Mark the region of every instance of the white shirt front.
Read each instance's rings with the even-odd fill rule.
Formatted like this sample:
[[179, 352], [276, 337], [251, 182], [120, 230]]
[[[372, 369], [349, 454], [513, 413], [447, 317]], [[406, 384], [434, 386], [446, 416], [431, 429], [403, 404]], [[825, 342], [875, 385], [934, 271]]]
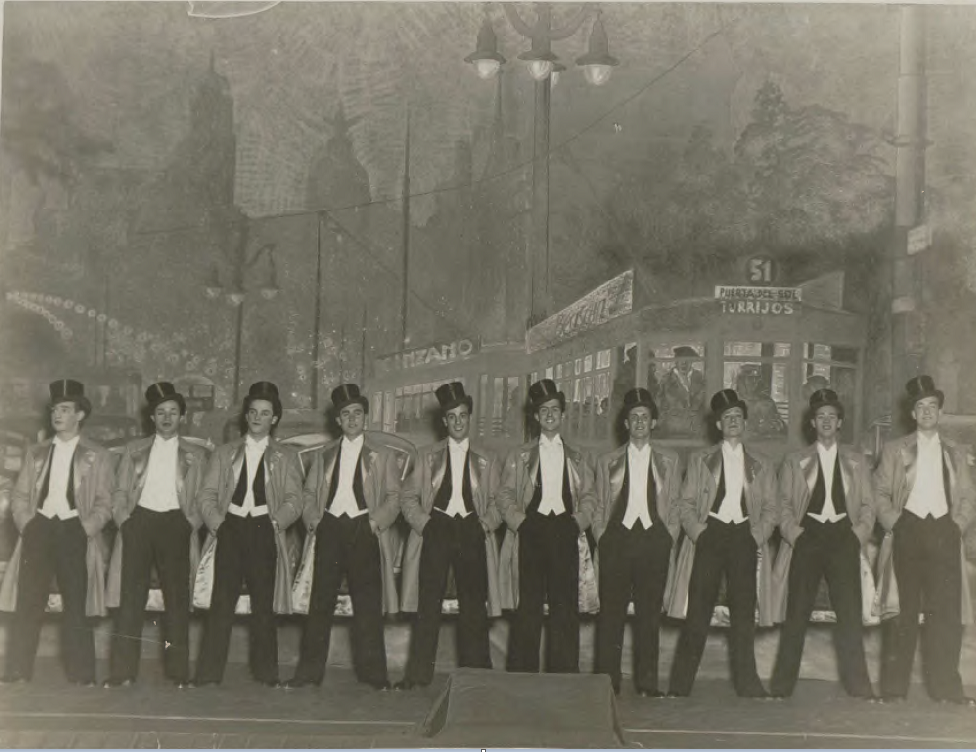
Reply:
[[266, 436], [259, 441], [254, 441], [249, 433], [245, 438], [244, 446], [247, 472], [245, 497], [240, 507], [230, 504], [229, 511], [234, 514], [243, 517], [250, 516], [254, 517], [268, 515], [268, 510], [266, 505], [256, 507], [254, 503], [253, 485], [255, 477], [262, 462], [268, 445], [268, 437]]
[[719, 507], [718, 513], [710, 512], [710, 516], [715, 517], [723, 522], [737, 524], [742, 522], [747, 518], [742, 514], [741, 507], [744, 485], [744, 453], [742, 443], [737, 444], [734, 448], [727, 442], [723, 440], [722, 444], [723, 466], [726, 494]]
[[157, 435], [152, 444], [146, 470], [146, 476], [138, 505], [152, 511], [163, 512], [179, 509], [176, 478], [178, 463], [179, 438], [175, 436], [167, 440]]
[[79, 517], [77, 509], [71, 510], [67, 497], [68, 482], [70, 475], [71, 465], [80, 437], [78, 435], [67, 441], [63, 441], [55, 437], [52, 444], [53, 450], [51, 461], [47, 498], [40, 500], [39, 513], [50, 519], [57, 518], [63, 520]]
[[917, 433], [917, 458], [915, 482], [904, 508], [923, 519], [930, 514], [935, 518], [941, 518], [949, 512], [947, 501], [949, 489], [944, 488], [942, 447], [940, 437], [936, 433], [931, 439]]
[[816, 444], [819, 461], [820, 471], [823, 475], [825, 487], [825, 502], [820, 514], [808, 513], [810, 517], [822, 523], [838, 521], [846, 517], [846, 513], [837, 514], [833, 499], [833, 481], [835, 473], [837, 458], [837, 443], [833, 444], [829, 449], [825, 448], [818, 440]]
[[542, 484], [542, 497], [538, 510], [541, 515], [556, 515], [567, 511], [562, 497], [564, 468], [565, 460], [563, 443], [561, 437], [557, 435], [554, 439], [550, 440], [543, 435], [539, 440], [540, 465]]
[[465, 510], [463, 496], [463, 478], [469, 445], [468, 438], [460, 442], [448, 439], [449, 458], [452, 481], [452, 495], [445, 511], [448, 515], [454, 517], [458, 516], [463, 518], [471, 513]]
[[651, 449], [649, 444], [639, 449], [629, 442], [627, 451], [628, 457], [629, 488], [627, 506], [622, 523], [626, 529], [631, 529], [638, 520], [643, 524], [644, 529], [651, 529], [652, 522], [648, 506], [647, 492], [648, 482], [648, 473], [653, 472], [650, 468]]
[[345, 437], [341, 438], [341, 447], [336, 494], [329, 512], [338, 518], [344, 514], [353, 519], [367, 513], [368, 509], [359, 509], [353, 490], [353, 481], [364, 443], [364, 437], [361, 433], [356, 439], [350, 440]]

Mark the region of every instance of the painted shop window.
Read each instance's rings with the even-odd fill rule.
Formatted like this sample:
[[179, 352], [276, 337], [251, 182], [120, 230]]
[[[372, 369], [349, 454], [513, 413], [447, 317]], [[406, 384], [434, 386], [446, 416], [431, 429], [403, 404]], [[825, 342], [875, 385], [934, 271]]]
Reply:
[[386, 391], [383, 406], [383, 430], [389, 433], [395, 432], [395, 404], [393, 391]]
[[702, 434], [707, 408], [705, 361], [706, 348], [703, 342], [674, 342], [647, 346], [647, 386], [659, 408], [659, 422], [655, 433], [660, 437], [696, 437]]
[[786, 436], [790, 413], [789, 372], [790, 343], [768, 342], [726, 342], [724, 348], [723, 387], [735, 389], [748, 406], [748, 433], [756, 437]]
[[823, 388], [834, 389], [845, 408], [845, 419], [841, 427], [841, 439], [846, 442], [852, 442], [854, 437], [854, 417], [853, 413], [856, 396], [856, 382], [859, 353], [857, 348], [816, 343], [805, 343], [803, 354], [803, 409], [809, 404], [809, 397], [816, 391]]

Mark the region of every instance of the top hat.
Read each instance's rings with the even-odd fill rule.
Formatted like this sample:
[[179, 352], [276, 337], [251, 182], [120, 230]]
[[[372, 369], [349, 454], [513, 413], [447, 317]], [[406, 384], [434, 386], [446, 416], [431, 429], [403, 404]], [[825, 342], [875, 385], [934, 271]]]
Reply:
[[182, 415], [186, 410], [186, 404], [183, 395], [177, 392], [173, 384], [168, 382], [159, 382], [152, 385], [146, 390], [145, 394], [148, 404], [150, 413], [154, 412], [157, 407], [164, 402], [169, 401], [175, 401], [179, 406]]
[[736, 391], [732, 389], [722, 389], [711, 398], [710, 405], [712, 412], [716, 418], [720, 418], [726, 411], [737, 407], [743, 410], [744, 417], [747, 412], [747, 406], [745, 402], [740, 399]]
[[350, 404], [357, 403], [363, 407], [364, 411], [368, 411], [369, 407], [368, 399], [361, 395], [358, 384], [342, 384], [334, 389], [331, 394], [331, 399], [335, 408], [336, 412], [339, 412]]
[[920, 400], [933, 396], [937, 397], [940, 409], [944, 402], [944, 393], [937, 388], [931, 376], [927, 375], [920, 375], [909, 380], [906, 385], [906, 390], [908, 394], [910, 401], [913, 407]]
[[469, 413], [473, 410], [473, 400], [471, 396], [465, 394], [464, 387], [461, 382], [451, 382], [440, 385], [435, 391], [435, 395], [443, 412], [447, 412], [463, 404], [467, 405]]
[[700, 354], [691, 347], [689, 346], [678, 346], [673, 349], [673, 356], [676, 358], [701, 358]]
[[250, 386], [247, 397], [252, 400], [260, 399], [272, 402], [280, 402], [279, 392], [277, 387], [274, 383], [265, 381], [259, 381]]
[[70, 379], [63, 379], [49, 383], [50, 401], [50, 405], [53, 406], [62, 402], [71, 401], [76, 403], [79, 409], [85, 412], [86, 416], [91, 414], [91, 405], [90, 400], [84, 395], [84, 385], [80, 382]]
[[656, 420], [658, 416], [658, 409], [651, 394], [646, 388], [636, 387], [625, 393], [623, 400], [623, 412], [625, 416], [629, 415], [630, 411], [637, 407], [643, 406], [648, 408], [652, 419]]
[[550, 379], [543, 379], [532, 384], [529, 388], [528, 393], [529, 399], [534, 410], [538, 410], [544, 403], [554, 399], [559, 401], [561, 409], [565, 411], [565, 396], [563, 392], [558, 389], [554, 381]]
[[823, 388], [815, 391], [810, 397], [809, 402], [811, 413], [816, 413], [818, 409], [824, 406], [832, 406], [842, 411], [843, 407], [837, 394], [834, 390], [827, 388]]

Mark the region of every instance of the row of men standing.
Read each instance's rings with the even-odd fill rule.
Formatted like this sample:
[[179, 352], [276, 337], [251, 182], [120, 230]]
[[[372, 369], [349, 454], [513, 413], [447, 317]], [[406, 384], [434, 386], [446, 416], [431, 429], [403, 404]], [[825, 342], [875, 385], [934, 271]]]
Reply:
[[[459, 665], [489, 668], [488, 617], [514, 607], [509, 670], [538, 671], [544, 602], [549, 602], [548, 671], [577, 671], [579, 654], [578, 577], [583, 532], [590, 526], [597, 541], [601, 602], [596, 670], [609, 674], [619, 692], [624, 624], [628, 602], [635, 602], [635, 684], [642, 695], [658, 696], [658, 637], [661, 609], [686, 618], [673, 666], [669, 695], [690, 694], [722, 576], [728, 584], [734, 688], [741, 696], [768, 697], [756, 671], [754, 651], [757, 563], [769, 565], [768, 540], [778, 523], [786, 543], [779, 555], [792, 558], [780, 603], [759, 604], [760, 621], [786, 620], [770, 694], [788, 697], [799, 673], [804, 633], [821, 576], [826, 576], [838, 618], [838, 646], [843, 685], [854, 696], [875, 698], [866, 671], [860, 623], [859, 550], [872, 533], [876, 513], [886, 530], [896, 530], [893, 560], [903, 607], [884, 654], [882, 698], [905, 697], [917, 635], [921, 592], [925, 592], [930, 692], [936, 699], [973, 705], [963, 693], [957, 666], [962, 633], [960, 561], [945, 558], [976, 513], [966, 453], [942, 438], [942, 472], [928, 473], [922, 442], [941, 441], [937, 430], [942, 398], [927, 376], [908, 383], [920, 431], [885, 448], [875, 493], [866, 460], [835, 441], [844, 410], [835, 393], [823, 389], [810, 398], [817, 445], [786, 458], [778, 487], [771, 462], [741, 444], [748, 410], [732, 389], [717, 393], [710, 404], [724, 441], [691, 457], [683, 483], [678, 455], [648, 442], [658, 411], [646, 389], [628, 391], [623, 408], [629, 442], [594, 463], [559, 437], [565, 396], [546, 378], [530, 387], [529, 398], [542, 435], [499, 462], [468, 442], [471, 401], [457, 382], [437, 389], [449, 438], [422, 451], [415, 471], [408, 474], [386, 449], [363, 436], [368, 403], [353, 384], [332, 392], [343, 438], [316, 452], [304, 486], [298, 454], [269, 437], [282, 412], [275, 386], [264, 381], [253, 385], [244, 403], [247, 436], [218, 448], [208, 462], [204, 451], [177, 436], [184, 400], [168, 383], [156, 384], [146, 392], [157, 435], [127, 446], [113, 487], [106, 453], [77, 435], [80, 424], [91, 408], [79, 383], [67, 381], [52, 384], [52, 422], [57, 436], [32, 450], [14, 492], [14, 518], [22, 537], [3, 585], [18, 584], [5, 682], [29, 680], [52, 570], [64, 596], [68, 679], [87, 685], [95, 680], [89, 616], [119, 605], [108, 686], [129, 685], [136, 679], [142, 621], [153, 560], [159, 570], [165, 600], [166, 674], [182, 687], [221, 682], [235, 605], [245, 581], [251, 598], [251, 666], [256, 680], [279, 686], [274, 612], [289, 613], [292, 578], [282, 533], [301, 516], [313, 543], [314, 575], [299, 664], [289, 687], [322, 683], [338, 587], [347, 576], [354, 609], [354, 659], [359, 679], [383, 690], [388, 685], [382, 612], [417, 610], [403, 690], [431, 682], [448, 567], [455, 569], [459, 601]], [[217, 540], [213, 593], [195, 680], [190, 683], [187, 617], [197, 529], [203, 523]], [[110, 567], [107, 598], [99, 598], [99, 532], [111, 515], [122, 534]], [[412, 529], [405, 551], [402, 596], [394, 589], [390, 529], [401, 510]], [[494, 529], [508, 526], [501, 553], [494, 549]], [[686, 538], [680, 554], [672, 554], [683, 528]]]

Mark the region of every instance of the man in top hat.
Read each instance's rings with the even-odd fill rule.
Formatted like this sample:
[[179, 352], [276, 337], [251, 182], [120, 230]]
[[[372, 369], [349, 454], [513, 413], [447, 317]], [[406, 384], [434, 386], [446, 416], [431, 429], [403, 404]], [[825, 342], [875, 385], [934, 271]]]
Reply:
[[534, 417], [541, 429], [540, 437], [512, 451], [506, 459], [497, 500], [498, 508], [508, 528], [501, 555], [502, 564], [517, 559], [518, 593], [510, 593], [512, 576], [501, 573], [501, 587], [511, 594], [504, 605], [516, 607], [508, 659], [508, 671], [539, 672], [544, 602], [549, 604], [549, 632], [547, 670], [554, 673], [578, 672], [579, 646], [579, 537], [590, 525], [589, 513], [581, 504], [583, 490], [591, 485], [593, 472], [589, 456], [562, 441], [560, 429], [565, 409], [565, 396], [549, 378], [530, 385], [529, 398]]
[[357, 678], [379, 690], [389, 689], [382, 614], [399, 609], [393, 578], [394, 543], [390, 529], [400, 513], [401, 469], [393, 452], [364, 435], [369, 403], [356, 384], [343, 384], [333, 390], [331, 397], [342, 436], [315, 452], [304, 488], [304, 521], [310, 534], [315, 534], [314, 569], [308, 614], [303, 631], [299, 662], [293, 679], [285, 685], [290, 688], [321, 684], [324, 676], [338, 591], [344, 574], [347, 579], [353, 608], [353, 659]]
[[[686, 697], [691, 692], [704, 648], [721, 581], [725, 576], [730, 616], [730, 646], [733, 682], [736, 693], [743, 697], [765, 697], [766, 693], [757, 674], [754, 650], [755, 614], [757, 603], [757, 556], [768, 567], [768, 541], [779, 519], [775, 488], [775, 475], [772, 463], [744, 444], [742, 438], [746, 428], [747, 406], [732, 389], [724, 389], [713, 396], [710, 405], [717, 426], [723, 437], [721, 442], [690, 457], [682, 494], [681, 523], [687, 535], [687, 555], [679, 555], [675, 575], [675, 592], [670, 613], [675, 616], [675, 605], [687, 592], [687, 615], [679, 640], [672, 670], [669, 695]], [[760, 602], [760, 613], [769, 612], [769, 603]]]
[[492, 668], [489, 649], [489, 601], [494, 615], [500, 615], [497, 578], [498, 556], [493, 532], [502, 522], [494, 500], [500, 478], [500, 465], [493, 455], [468, 441], [473, 401], [459, 381], [441, 385], [435, 392], [449, 438], [421, 451], [418, 466], [405, 487], [402, 502], [403, 515], [412, 528], [404, 554], [401, 611], [418, 613], [411, 634], [411, 642], [405, 678], [395, 688], [406, 689], [430, 684], [433, 676], [443, 600], [449, 567], [455, 574], [459, 612], [457, 624], [458, 666], [472, 668]]
[[927, 374], [912, 379], [905, 385], [917, 431], [885, 444], [875, 476], [878, 519], [891, 538], [892, 555], [887, 564], [893, 565], [900, 611], [884, 631], [881, 688], [882, 701], [900, 701], [907, 696], [918, 636], [920, 612], [924, 601], [925, 622], [922, 638], [928, 694], [937, 701], [976, 707], [976, 699], [965, 696], [959, 670], [963, 624], [973, 623], [962, 562], [962, 537], [976, 520], [976, 500], [970, 468], [974, 460], [970, 452], [938, 431], [945, 397]]
[[221, 683], [226, 663], [235, 609], [244, 582], [250, 598], [250, 667], [255, 680], [272, 687], [279, 686], [277, 637], [274, 613], [290, 613], [291, 574], [283, 533], [302, 513], [302, 470], [297, 451], [276, 441], [271, 435], [283, 412], [276, 385], [269, 382], [253, 383], [242, 405], [247, 428], [246, 435], [217, 448], [210, 459], [199, 494], [199, 508], [204, 523], [216, 540], [213, 587], [194, 682], [196, 686]]
[[624, 425], [628, 434], [628, 443], [597, 458], [595, 489], [586, 491], [584, 504], [592, 509], [592, 528], [598, 547], [601, 608], [597, 628], [596, 671], [610, 675], [615, 692], [620, 692], [622, 647], [628, 603], [633, 600], [636, 620], [634, 629], [635, 663], [634, 681], [638, 692], [643, 697], [662, 696], [658, 689], [659, 626], [672, 547], [680, 531], [679, 511], [682, 470], [678, 454], [651, 443], [650, 437], [658, 418], [658, 409], [649, 391], [643, 388], [635, 388], [626, 393], [623, 403]]
[[112, 515], [112, 460], [108, 451], [79, 434], [84, 420], [91, 414], [91, 405], [80, 382], [68, 379], [50, 383], [50, 417], [55, 436], [36, 445], [27, 452], [11, 500], [12, 517], [21, 536], [5, 576], [16, 578], [15, 604], [4, 604], [4, 610], [16, 610], [10, 626], [4, 683], [29, 681], [32, 677], [42, 618], [47, 603], [52, 575], [56, 576], [63, 606], [62, 629], [66, 674], [70, 682], [85, 686], [95, 685], [95, 656], [92, 626], [88, 616], [105, 616], [104, 587], [104, 547], [101, 531]]
[[166, 676], [182, 688], [189, 680], [189, 637], [190, 581], [199, 552], [195, 534], [201, 523], [196, 497], [207, 461], [206, 450], [180, 437], [179, 433], [186, 411], [185, 399], [170, 382], [160, 382], [149, 387], [146, 392], [149, 414], [155, 429], [153, 437], [137, 439], [126, 445], [118, 470], [113, 498], [113, 516], [119, 529], [109, 573], [108, 606], [119, 606], [111, 646], [110, 675], [104, 684], [106, 688], [131, 685], [137, 678], [141, 649], [141, 639], [152, 566], [156, 565], [164, 600], [163, 635]]
[[822, 388], [810, 395], [810, 421], [816, 433], [815, 444], [785, 457], [780, 474], [780, 529], [784, 542], [779, 551], [774, 577], [786, 579], [773, 588], [779, 599], [772, 606], [778, 622], [785, 616], [770, 691], [774, 697], [790, 697], [798, 679], [808, 621], [812, 613], [821, 578], [826, 578], [830, 601], [836, 615], [835, 645], [842, 684], [849, 696], [874, 700], [867, 668], [863, 642], [860, 552], [872, 535], [875, 519], [874, 500], [870, 469], [864, 456], [850, 447], [838, 444], [845, 409], [834, 390]]

